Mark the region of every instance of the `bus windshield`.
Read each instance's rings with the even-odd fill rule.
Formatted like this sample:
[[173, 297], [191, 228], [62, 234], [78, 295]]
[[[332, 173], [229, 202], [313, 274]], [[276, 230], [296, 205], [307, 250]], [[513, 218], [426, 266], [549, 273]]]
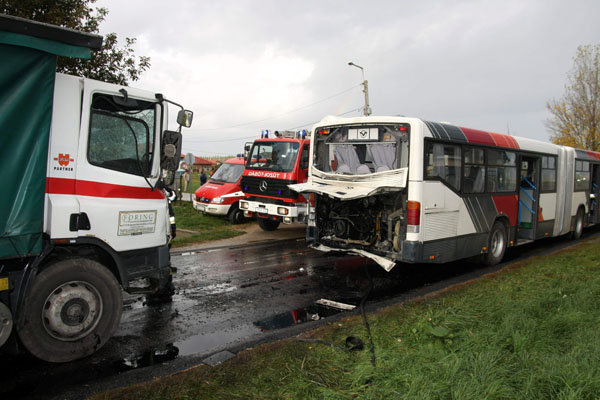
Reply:
[[299, 150], [299, 142], [256, 142], [252, 148], [251, 153], [247, 163], [246, 168], [254, 170], [264, 170], [282, 172], [292, 172]]
[[223, 163], [218, 169], [211, 178], [211, 180], [216, 181], [228, 183], [234, 183], [238, 181], [243, 173], [244, 167], [242, 164], [237, 164]]
[[319, 128], [316, 132], [316, 138], [314, 159], [315, 167], [322, 172], [355, 175], [367, 174], [403, 168], [408, 166], [408, 142], [410, 126], [406, 124], [393, 124], [389, 125], [365, 126], [335, 126]]

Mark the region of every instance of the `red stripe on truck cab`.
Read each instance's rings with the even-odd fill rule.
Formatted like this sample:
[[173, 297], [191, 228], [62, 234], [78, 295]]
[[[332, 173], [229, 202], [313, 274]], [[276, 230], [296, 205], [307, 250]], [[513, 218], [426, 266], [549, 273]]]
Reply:
[[108, 198], [143, 199], [165, 199], [162, 189], [153, 191], [148, 187], [140, 187], [110, 184], [107, 183], [81, 180], [47, 177], [46, 180], [46, 193], [51, 194], [61, 194]]

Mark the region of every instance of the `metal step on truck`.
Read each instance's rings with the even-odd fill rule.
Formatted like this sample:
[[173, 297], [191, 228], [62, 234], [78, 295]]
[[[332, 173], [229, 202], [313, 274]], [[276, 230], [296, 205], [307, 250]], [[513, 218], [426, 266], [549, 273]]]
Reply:
[[[172, 180], [181, 152], [181, 126], [191, 126], [192, 113], [160, 94], [83, 78], [55, 73], [57, 56], [90, 58], [91, 51], [101, 49], [102, 37], [0, 14], [0, 167], [3, 172], [3, 189], [0, 194], [0, 350], [14, 352], [24, 348], [38, 358], [51, 362], [67, 362], [87, 356], [100, 349], [114, 333], [120, 321], [122, 308], [122, 291], [159, 296], [172, 290], [169, 244], [176, 230], [165, 186]], [[179, 107], [177, 131], [168, 130], [168, 103]]]
[[256, 216], [260, 227], [267, 232], [277, 229], [281, 222], [288, 224], [295, 222], [305, 222], [307, 213], [307, 203], [305, 197], [288, 188], [288, 185], [306, 182], [308, 175], [310, 141], [308, 132], [304, 129], [298, 132], [286, 131], [275, 131], [263, 130], [260, 139], [256, 139], [248, 153], [245, 167], [241, 183], [242, 190], [247, 197], [239, 202], [239, 206], [246, 217]]

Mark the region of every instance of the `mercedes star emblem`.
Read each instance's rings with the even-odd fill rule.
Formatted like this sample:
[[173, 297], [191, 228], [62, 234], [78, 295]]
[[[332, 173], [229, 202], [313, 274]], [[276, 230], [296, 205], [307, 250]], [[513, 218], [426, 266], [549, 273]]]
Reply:
[[267, 186], [268, 186], [266, 181], [265, 180], [261, 181], [261, 182], [259, 186], [259, 188], [261, 192], [265, 192], [267, 190]]

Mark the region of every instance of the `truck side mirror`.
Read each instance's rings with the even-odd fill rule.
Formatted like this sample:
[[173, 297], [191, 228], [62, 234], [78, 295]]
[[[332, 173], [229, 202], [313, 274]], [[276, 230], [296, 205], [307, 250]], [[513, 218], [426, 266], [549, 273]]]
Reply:
[[178, 168], [180, 159], [182, 143], [182, 136], [180, 132], [174, 131], [165, 130], [163, 134], [162, 146], [161, 161], [161, 169], [175, 172]]
[[189, 128], [191, 126], [193, 118], [193, 112], [190, 110], [181, 110], [178, 112], [177, 119], [177, 123], [182, 126]]

